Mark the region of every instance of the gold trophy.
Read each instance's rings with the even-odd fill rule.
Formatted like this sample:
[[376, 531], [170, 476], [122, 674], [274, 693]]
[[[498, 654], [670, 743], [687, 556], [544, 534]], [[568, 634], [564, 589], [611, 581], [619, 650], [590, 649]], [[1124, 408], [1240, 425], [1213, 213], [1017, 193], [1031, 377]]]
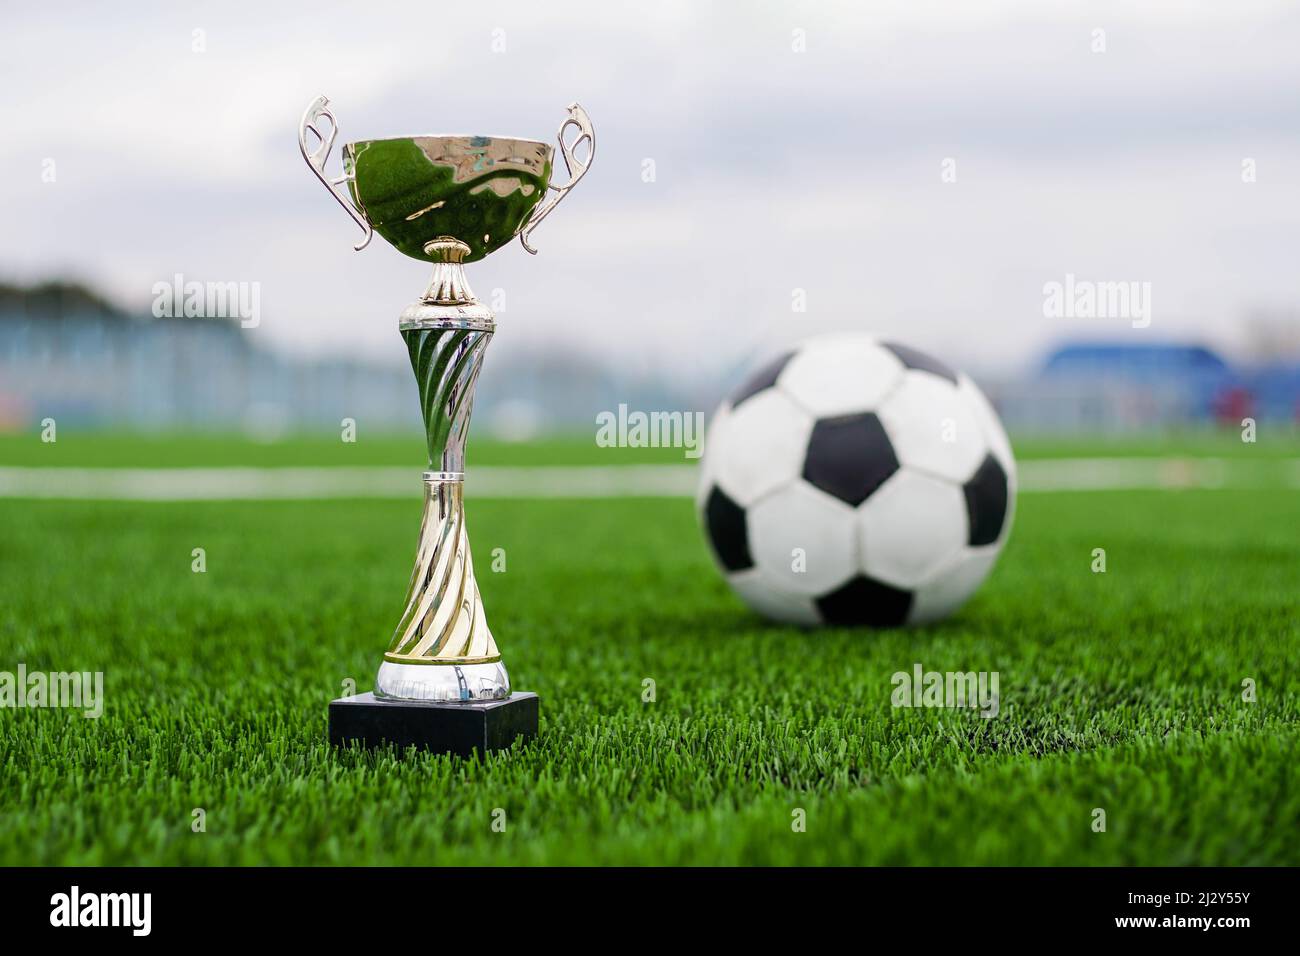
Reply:
[[330, 740], [339, 746], [354, 740], [369, 746], [392, 744], [462, 754], [503, 748], [537, 731], [538, 696], [511, 690], [509, 677], [486, 619], [473, 569], [463, 503], [465, 449], [476, 381], [495, 323], [494, 314], [476, 299], [465, 276], [464, 263], [477, 261], [517, 237], [531, 254], [530, 234], [585, 174], [594, 156], [594, 134], [584, 109], [572, 103], [557, 136], [569, 179], [563, 186], [551, 182], [555, 148], [540, 141], [484, 136], [412, 136], [351, 142], [342, 147], [342, 174], [332, 178], [326, 170], [338, 128], [324, 96], [310, 103], [298, 128], [301, 153], [311, 169], [363, 232], [357, 251], [377, 232], [401, 252], [433, 264], [433, 277], [423, 296], [403, 311], [398, 322], [418, 382], [430, 464], [423, 476], [425, 508], [405, 608], [379, 668], [374, 692], [332, 701], [329, 711]]

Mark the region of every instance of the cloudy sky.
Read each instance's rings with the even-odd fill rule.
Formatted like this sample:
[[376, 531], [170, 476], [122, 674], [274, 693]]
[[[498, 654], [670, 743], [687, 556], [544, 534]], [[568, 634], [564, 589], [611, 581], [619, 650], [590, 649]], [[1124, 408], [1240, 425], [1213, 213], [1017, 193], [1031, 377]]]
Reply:
[[[496, 350], [568, 347], [631, 371], [671, 377], [721, 374], [754, 354], [823, 329], [866, 328], [982, 369], [1029, 366], [1062, 337], [1199, 339], [1237, 353], [1248, 347], [1246, 314], [1300, 308], [1300, 12], [1294, 3], [957, 2], [392, 4], [373, 0], [361, 5], [218, 3], [27, 5], [6, 12], [2, 53], [0, 279], [77, 275], [125, 302], [147, 305], [153, 283], [172, 277], [261, 283], [262, 341], [276, 348], [405, 359], [394, 329], [398, 312], [424, 289], [428, 267], [377, 241], [354, 254], [354, 227], [305, 168], [296, 146], [297, 119], [317, 93], [330, 96], [345, 140], [414, 133], [479, 132], [552, 140], [569, 101], [581, 101], [598, 130], [593, 171], [535, 235], [536, 258], [514, 243], [470, 270], [478, 294], [506, 291]], [[1043, 285], [1066, 278], [1151, 283], [1151, 327], [1135, 330], [1128, 318], [1045, 318]]]

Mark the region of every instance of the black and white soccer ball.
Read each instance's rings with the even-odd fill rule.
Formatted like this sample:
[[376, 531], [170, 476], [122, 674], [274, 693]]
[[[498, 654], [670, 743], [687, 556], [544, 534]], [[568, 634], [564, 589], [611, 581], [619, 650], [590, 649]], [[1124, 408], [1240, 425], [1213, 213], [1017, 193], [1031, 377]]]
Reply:
[[752, 608], [775, 619], [803, 624], [892, 626], [938, 620], [959, 608], [988, 576], [1008, 536], [1015, 499], [1015, 464], [1008, 438], [991, 404], [967, 376], [912, 348], [852, 333], [817, 337], [760, 368], [717, 411], [707, 432], [697, 504], [714, 556], [733, 589]]

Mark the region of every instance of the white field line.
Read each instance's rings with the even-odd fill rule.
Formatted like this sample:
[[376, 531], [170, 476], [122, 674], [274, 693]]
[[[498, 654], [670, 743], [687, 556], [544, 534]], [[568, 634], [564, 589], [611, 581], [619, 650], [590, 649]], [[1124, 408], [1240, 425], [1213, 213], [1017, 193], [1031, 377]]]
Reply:
[[[419, 469], [391, 467], [228, 468], [44, 468], [0, 467], [0, 498], [167, 501], [362, 498], [410, 498], [419, 494], [421, 482]], [[1215, 458], [1089, 458], [1019, 461], [1018, 486], [1019, 492], [1048, 492], [1141, 489], [1300, 487], [1300, 460], [1235, 461]], [[697, 465], [640, 465], [636, 466], [528, 467], [483, 466], [469, 470], [466, 493], [476, 498], [689, 497], [695, 493], [698, 476]]]
[[[0, 468], [0, 497], [165, 501], [255, 499], [379, 498], [409, 499], [421, 493], [421, 469], [384, 467], [238, 468], [138, 469]], [[661, 466], [525, 467], [480, 467], [469, 471], [466, 482], [474, 498], [580, 498], [640, 496], [675, 497], [693, 494], [695, 479], [694, 466]]]

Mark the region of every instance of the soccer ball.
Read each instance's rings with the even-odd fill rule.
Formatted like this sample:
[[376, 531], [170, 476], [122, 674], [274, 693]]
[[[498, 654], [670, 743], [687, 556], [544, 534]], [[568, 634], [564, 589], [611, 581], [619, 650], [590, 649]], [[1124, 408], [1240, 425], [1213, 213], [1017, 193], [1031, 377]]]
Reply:
[[732, 588], [752, 608], [775, 619], [802, 624], [893, 626], [934, 621], [954, 612], [971, 596], [991, 570], [1010, 530], [1015, 494], [1015, 463], [1007, 436], [991, 404], [967, 376], [912, 348], [878, 341], [863, 333], [817, 337], [760, 368], [718, 409], [707, 432], [697, 505], [714, 556]]

